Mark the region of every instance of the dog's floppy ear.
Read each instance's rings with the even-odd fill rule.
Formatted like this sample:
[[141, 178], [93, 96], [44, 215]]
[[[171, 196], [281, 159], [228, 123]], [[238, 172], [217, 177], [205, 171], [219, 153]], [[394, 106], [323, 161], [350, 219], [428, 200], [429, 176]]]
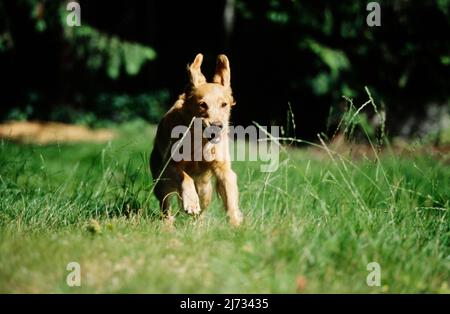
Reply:
[[188, 65], [188, 72], [191, 85], [195, 87], [201, 84], [206, 83], [206, 79], [204, 75], [202, 74], [201, 69], [201, 65], [203, 60], [203, 56], [201, 53], [197, 54], [192, 64]]
[[231, 87], [230, 86], [230, 67], [228, 58], [223, 54], [222, 54], [217, 57], [217, 61], [215, 74], [213, 78], [213, 82], [216, 83], [220, 84], [227, 88]]

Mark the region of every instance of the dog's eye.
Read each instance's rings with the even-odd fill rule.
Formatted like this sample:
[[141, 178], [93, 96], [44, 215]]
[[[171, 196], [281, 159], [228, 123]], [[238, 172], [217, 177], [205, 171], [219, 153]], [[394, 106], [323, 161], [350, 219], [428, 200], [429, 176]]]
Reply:
[[225, 101], [223, 104], [222, 102], [222, 107], [226, 107], [228, 105]]
[[207, 110], [208, 109], [208, 105], [204, 102], [200, 102], [202, 103], [199, 103], [199, 105], [202, 109]]

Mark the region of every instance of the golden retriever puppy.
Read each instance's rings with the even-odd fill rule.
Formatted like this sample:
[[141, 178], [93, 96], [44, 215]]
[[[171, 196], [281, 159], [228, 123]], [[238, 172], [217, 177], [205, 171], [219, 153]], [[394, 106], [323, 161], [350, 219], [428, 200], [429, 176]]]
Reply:
[[[158, 126], [155, 142], [150, 159], [150, 166], [153, 178], [155, 182], [154, 192], [160, 203], [160, 207], [165, 218], [172, 222], [170, 199], [176, 194], [181, 200], [183, 209], [189, 214], [198, 215], [209, 205], [212, 195], [212, 177], [215, 177], [217, 189], [232, 224], [237, 226], [243, 221], [243, 216], [239, 208], [237, 178], [231, 167], [229, 148], [228, 129], [231, 107], [235, 105], [230, 84], [230, 67], [228, 58], [224, 55], [218, 55], [214, 77], [209, 84], [200, 70], [204, 55], [198, 54], [192, 64], [188, 66], [189, 84], [172, 107], [163, 117]], [[174, 138], [174, 130], [180, 127], [184, 127], [185, 131], [182, 138]], [[183, 145], [182, 152], [178, 151], [177, 143]], [[200, 134], [193, 129], [200, 125], [201, 130]], [[179, 159], [179, 153], [185, 157]]]

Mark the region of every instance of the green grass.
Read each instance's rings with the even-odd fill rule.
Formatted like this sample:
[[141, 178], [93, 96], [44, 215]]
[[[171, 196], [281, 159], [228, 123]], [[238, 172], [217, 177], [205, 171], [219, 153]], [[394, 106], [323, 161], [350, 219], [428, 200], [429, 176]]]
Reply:
[[[167, 229], [159, 219], [157, 200], [150, 194], [152, 184], [147, 164], [155, 128], [139, 123], [118, 126], [119, 138], [107, 144], [66, 144], [43, 146], [23, 145], [2, 141], [0, 145], [0, 292], [84, 293], [89, 292], [212, 293], [295, 293], [297, 278], [306, 278], [304, 293], [327, 292], [383, 293], [406, 292], [432, 292], [449, 293], [450, 257], [449, 247], [450, 167], [442, 161], [423, 155], [400, 157], [389, 155], [350, 161], [344, 156], [293, 149], [281, 153], [279, 169], [274, 173], [261, 173], [257, 162], [236, 162], [232, 165], [238, 174], [242, 209], [246, 222], [239, 228], [230, 227], [217, 196], [201, 222], [179, 212], [174, 230]], [[66, 265], [73, 260], [81, 265], [81, 287], [67, 287], [66, 282]], [[366, 284], [367, 264], [374, 261], [381, 265], [381, 287], [370, 287]], [[100, 224], [100, 230], [89, 228], [92, 218]]]

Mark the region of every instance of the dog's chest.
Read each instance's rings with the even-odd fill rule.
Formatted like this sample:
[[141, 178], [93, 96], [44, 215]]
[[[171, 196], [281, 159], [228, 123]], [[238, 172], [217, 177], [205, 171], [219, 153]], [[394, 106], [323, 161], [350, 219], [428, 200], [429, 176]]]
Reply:
[[202, 176], [203, 174], [212, 170], [214, 166], [214, 161], [210, 162], [204, 161], [185, 161], [181, 163], [181, 166], [184, 171], [191, 176], [195, 177], [198, 176]]
[[222, 161], [227, 159], [228, 148], [227, 150], [228, 141], [227, 134], [222, 134], [219, 139], [213, 140], [203, 137], [197, 137], [193, 134], [188, 138], [186, 139], [187, 145], [190, 145], [190, 161], [198, 162], [202, 165], [206, 165], [208, 167], [211, 162], [218, 161]]

